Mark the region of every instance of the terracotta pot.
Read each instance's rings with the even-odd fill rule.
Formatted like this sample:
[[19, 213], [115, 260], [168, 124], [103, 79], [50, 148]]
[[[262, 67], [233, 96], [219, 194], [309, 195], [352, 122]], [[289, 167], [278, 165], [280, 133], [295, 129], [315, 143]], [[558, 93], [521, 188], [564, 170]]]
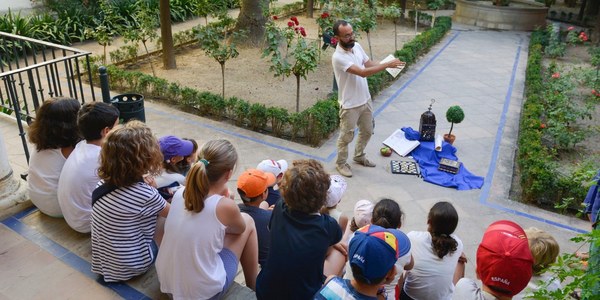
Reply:
[[454, 142], [456, 137], [454, 136], [456, 135], [452, 135], [444, 134], [443, 138], [445, 139], [443, 140], [450, 144], [454, 144], [452, 143]]

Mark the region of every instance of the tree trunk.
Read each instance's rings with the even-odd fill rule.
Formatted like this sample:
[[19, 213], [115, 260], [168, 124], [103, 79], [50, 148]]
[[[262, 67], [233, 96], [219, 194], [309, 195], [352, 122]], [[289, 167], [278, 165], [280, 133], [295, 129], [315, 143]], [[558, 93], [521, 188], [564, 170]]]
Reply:
[[596, 17], [595, 23], [594, 26], [592, 33], [591, 39], [592, 39], [594, 45], [599, 46], [600, 44], [600, 17]]
[[395, 46], [395, 52], [398, 51], [397, 38], [398, 34], [397, 36], [397, 21], [394, 21], [394, 30]]
[[589, 0], [591, 1], [586, 1], [585, 16], [595, 16], [598, 14], [600, 7], [600, 1], [598, 0]]
[[369, 31], [365, 32], [367, 33], [367, 38], [369, 47], [369, 51], [370, 59], [373, 60], [374, 60], [373, 54], [372, 51], [371, 41], [370, 37], [370, 33]]
[[255, 47], [262, 45], [265, 31], [265, 26], [267, 19], [263, 14], [263, 9], [268, 8], [269, 0], [240, 0], [240, 12], [238, 16], [237, 22], [234, 30], [236, 31], [245, 30], [246, 36], [237, 41], [238, 44]]
[[225, 62], [221, 62], [223, 63], [220, 63], [221, 67], [222, 75], [222, 98], [225, 99]]
[[448, 135], [451, 135], [451, 133], [453, 129], [453, 124], [455, 123], [451, 122], [451, 127], [449, 132]]
[[169, 0], [160, 0], [159, 4], [160, 10], [160, 18], [161, 36], [163, 53], [162, 54], [163, 65], [164, 69], [176, 69], [176, 63], [175, 58], [173, 41], [171, 24], [170, 11]]
[[307, 18], [313, 18], [314, 6], [314, 0], [307, 0], [306, 3]]
[[153, 75], [154, 76], [156, 77], [155, 69], [154, 69], [151, 56], [150, 55], [149, 51], [146, 44], [146, 41], [142, 41], [144, 47], [148, 58], [149, 60], [149, 64], [150, 64]]
[[296, 111], [298, 114], [299, 110], [300, 92], [300, 75], [296, 75], [297, 88], [296, 103]]

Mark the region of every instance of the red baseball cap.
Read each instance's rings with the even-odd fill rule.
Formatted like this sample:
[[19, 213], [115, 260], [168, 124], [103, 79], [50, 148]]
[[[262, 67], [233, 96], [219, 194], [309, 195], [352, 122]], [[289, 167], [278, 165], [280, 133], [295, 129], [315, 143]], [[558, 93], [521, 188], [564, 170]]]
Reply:
[[247, 197], [252, 198], [256, 197], [263, 193], [267, 188], [275, 183], [276, 179], [274, 175], [270, 173], [255, 169], [248, 169], [242, 173], [238, 179], [237, 185], [238, 189], [243, 191]]
[[517, 224], [511, 221], [506, 220], [502, 220], [493, 223], [488, 227], [478, 248], [477, 253], [477, 273], [484, 284], [496, 291], [508, 296], [513, 296], [517, 294], [526, 287], [532, 276], [532, 269], [534, 261], [529, 247], [527, 237], [523, 229]]

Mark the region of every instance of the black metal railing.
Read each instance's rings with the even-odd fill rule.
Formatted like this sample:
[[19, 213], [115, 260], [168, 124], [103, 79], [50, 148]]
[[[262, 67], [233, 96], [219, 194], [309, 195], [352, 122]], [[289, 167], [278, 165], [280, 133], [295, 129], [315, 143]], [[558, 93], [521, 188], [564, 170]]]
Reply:
[[[90, 52], [7, 33], [0, 31], [0, 108], [3, 113], [13, 114], [16, 118], [27, 162], [29, 161], [29, 153], [22, 120], [30, 124], [35, 117], [35, 113], [40, 105], [45, 99], [62, 96], [74, 98], [80, 100], [82, 104], [87, 101], [95, 101], [95, 96], [89, 64]], [[83, 85], [82, 76], [88, 77], [89, 85]]]

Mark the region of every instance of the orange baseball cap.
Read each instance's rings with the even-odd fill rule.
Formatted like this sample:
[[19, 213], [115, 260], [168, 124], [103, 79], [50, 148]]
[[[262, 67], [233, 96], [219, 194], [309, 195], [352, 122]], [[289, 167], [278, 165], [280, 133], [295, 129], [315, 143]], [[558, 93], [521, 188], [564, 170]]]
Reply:
[[263, 193], [268, 187], [273, 185], [276, 180], [275, 175], [255, 169], [248, 169], [243, 172], [238, 179], [237, 185], [238, 189], [242, 190], [247, 197], [252, 198], [256, 197]]

